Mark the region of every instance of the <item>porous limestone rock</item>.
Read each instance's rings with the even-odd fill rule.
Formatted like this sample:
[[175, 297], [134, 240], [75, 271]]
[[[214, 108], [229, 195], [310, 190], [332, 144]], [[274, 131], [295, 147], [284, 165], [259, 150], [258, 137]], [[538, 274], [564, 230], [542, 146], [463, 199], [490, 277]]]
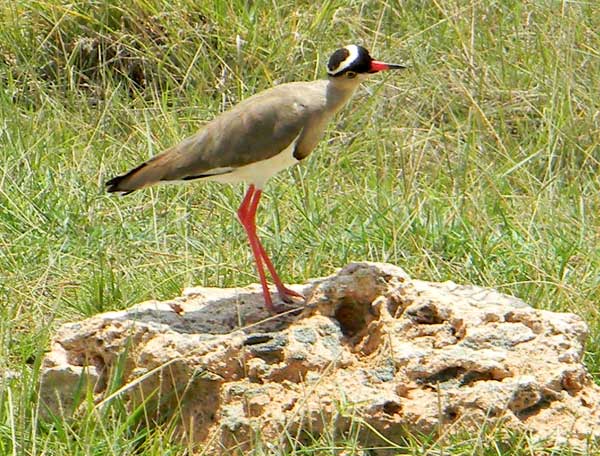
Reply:
[[142, 303], [124, 311], [104, 313], [76, 323], [62, 325], [42, 366], [41, 397], [50, 410], [73, 414], [85, 388], [91, 390], [99, 402], [106, 399], [108, 386], [117, 372], [123, 387], [117, 392], [134, 405], [144, 401], [159, 422], [176, 416], [183, 436], [218, 453], [226, 449], [247, 449], [256, 435], [275, 445], [334, 426], [341, 435], [358, 419], [364, 424], [360, 437], [365, 444], [378, 445], [377, 433], [394, 442], [408, 432], [449, 433], [499, 424], [555, 442], [580, 442], [600, 436], [600, 390], [592, 381], [581, 360], [588, 328], [579, 316], [534, 309], [518, 299], [481, 287], [413, 280], [398, 266], [374, 263], [352, 263], [334, 275], [293, 288], [308, 297], [305, 307], [272, 317], [265, 312], [259, 286], [236, 289], [192, 288], [173, 301]]

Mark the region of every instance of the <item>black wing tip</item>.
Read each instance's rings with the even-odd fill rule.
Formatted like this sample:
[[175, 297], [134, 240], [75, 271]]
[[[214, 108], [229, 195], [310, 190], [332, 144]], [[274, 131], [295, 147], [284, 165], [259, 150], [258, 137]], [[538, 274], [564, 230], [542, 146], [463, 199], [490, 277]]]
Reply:
[[127, 175], [117, 176], [109, 180], [105, 183], [106, 191], [110, 193], [121, 193], [121, 197], [127, 195], [131, 193], [136, 190], [126, 190], [119, 188], [120, 184]]
[[142, 164], [122, 175], [117, 176], [109, 180], [105, 183], [106, 191], [110, 193], [114, 193], [121, 192], [122, 196], [130, 194], [137, 189], [135, 188], [128, 187], [122, 188], [123, 181], [125, 180], [147, 165], [147, 162]]

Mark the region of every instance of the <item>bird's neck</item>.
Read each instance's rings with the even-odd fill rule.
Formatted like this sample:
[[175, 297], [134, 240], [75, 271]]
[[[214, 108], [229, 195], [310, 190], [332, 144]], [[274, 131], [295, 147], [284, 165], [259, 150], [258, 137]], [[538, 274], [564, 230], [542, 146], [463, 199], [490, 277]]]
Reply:
[[342, 80], [338, 78], [330, 78], [328, 80], [326, 92], [327, 104], [330, 111], [334, 113], [338, 112], [349, 100], [353, 95], [360, 84], [359, 77], [354, 80], [350, 80], [346, 79]]

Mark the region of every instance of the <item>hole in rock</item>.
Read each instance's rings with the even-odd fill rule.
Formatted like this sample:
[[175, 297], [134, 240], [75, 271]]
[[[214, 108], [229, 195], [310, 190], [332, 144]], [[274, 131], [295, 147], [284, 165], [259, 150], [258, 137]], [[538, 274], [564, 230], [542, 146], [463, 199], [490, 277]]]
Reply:
[[515, 415], [522, 420], [526, 419], [539, 413], [544, 409], [547, 409], [551, 404], [553, 400], [549, 397], [544, 396], [536, 403], [531, 406], [519, 411], [515, 411]]
[[422, 304], [412, 306], [407, 309], [406, 313], [415, 323], [420, 324], [440, 324], [446, 320], [440, 315], [439, 310], [436, 305], [430, 302], [427, 302]]
[[461, 380], [461, 385], [470, 385], [478, 381], [494, 380], [494, 377], [491, 372], [487, 371], [482, 372], [474, 371], [467, 371], [463, 376]]
[[287, 335], [282, 334], [270, 333], [261, 333], [257, 334], [253, 334], [248, 336], [244, 342], [244, 345], [248, 347], [248, 351], [254, 356], [258, 357], [269, 363], [277, 363], [283, 361], [284, 357], [284, 350], [288, 343]]
[[334, 315], [335, 319], [340, 323], [342, 333], [347, 336], [353, 336], [360, 332], [373, 318], [371, 311], [371, 303], [360, 302], [353, 300], [345, 299], [337, 308]]
[[251, 334], [245, 339], [244, 344], [244, 345], [249, 346], [253, 345], [262, 344], [271, 341], [274, 337], [270, 334]]
[[444, 415], [445, 419], [451, 422], [455, 421], [460, 415], [460, 412], [458, 407], [454, 406], [448, 406], [444, 411]]
[[397, 402], [393, 401], [386, 401], [383, 405], [383, 410], [385, 414], [392, 415], [397, 414], [402, 408], [401, 404]]
[[443, 383], [448, 381], [462, 376], [465, 371], [464, 369], [456, 366], [450, 366], [436, 373], [425, 378], [419, 380], [419, 383], [424, 384], [430, 384]]

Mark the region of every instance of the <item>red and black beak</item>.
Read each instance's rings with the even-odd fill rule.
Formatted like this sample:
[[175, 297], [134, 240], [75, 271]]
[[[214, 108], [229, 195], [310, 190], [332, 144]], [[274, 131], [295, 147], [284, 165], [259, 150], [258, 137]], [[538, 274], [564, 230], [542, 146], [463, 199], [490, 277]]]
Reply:
[[398, 69], [406, 69], [406, 67], [402, 65], [396, 64], [386, 63], [374, 60], [372, 60], [370, 64], [369, 73], [376, 73], [382, 71]]

